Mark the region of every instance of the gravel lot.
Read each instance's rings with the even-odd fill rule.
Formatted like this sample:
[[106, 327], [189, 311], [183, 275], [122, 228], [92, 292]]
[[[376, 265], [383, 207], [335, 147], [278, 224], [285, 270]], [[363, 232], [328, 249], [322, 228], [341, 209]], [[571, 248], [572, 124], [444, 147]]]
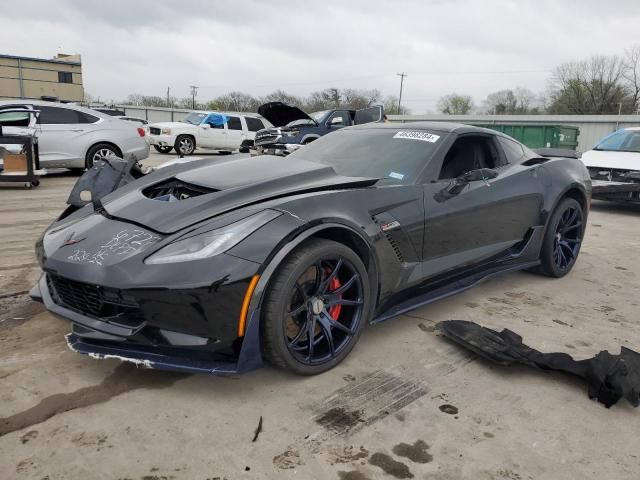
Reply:
[[[360, 480], [383, 478], [460, 479], [629, 479], [638, 477], [640, 413], [623, 401], [608, 410], [587, 397], [585, 385], [561, 374], [490, 365], [437, 336], [432, 325], [444, 319], [468, 319], [499, 329], [507, 327], [521, 334], [527, 343], [544, 351], [564, 351], [582, 359], [605, 349], [617, 354], [621, 344], [640, 351], [640, 208], [594, 202], [585, 241], [577, 266], [567, 278], [555, 280], [519, 272], [487, 282], [472, 290], [366, 330], [351, 356], [339, 367], [319, 377], [301, 378], [270, 368], [231, 378], [185, 375], [140, 369], [113, 360], [100, 361], [69, 352], [63, 338], [69, 324], [50, 315], [24, 295], [40, 275], [32, 250], [38, 234], [59, 214], [76, 177], [68, 173], [45, 177], [37, 189], [0, 186], [0, 479], [120, 479], [125, 480], [282, 478]], [[168, 158], [154, 153], [146, 164], [155, 165]], [[252, 441], [261, 416], [262, 432]]]

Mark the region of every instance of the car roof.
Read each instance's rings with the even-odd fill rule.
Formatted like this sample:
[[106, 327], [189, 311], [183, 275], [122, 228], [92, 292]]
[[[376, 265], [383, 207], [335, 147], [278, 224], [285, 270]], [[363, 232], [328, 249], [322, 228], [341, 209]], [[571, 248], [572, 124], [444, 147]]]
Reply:
[[109, 115], [92, 109], [86, 108], [75, 103], [67, 103], [36, 100], [17, 99], [15, 100], [6, 100], [0, 101], [0, 106], [11, 105], [24, 105], [43, 106], [47, 106], [77, 110], [103, 119], [114, 118]]
[[388, 129], [409, 128], [423, 130], [433, 130], [441, 132], [462, 134], [467, 133], [488, 133], [506, 136], [494, 130], [493, 130], [460, 123], [448, 122], [415, 121], [417, 122], [409, 122], [369, 123], [355, 126], [349, 128], [365, 128]]

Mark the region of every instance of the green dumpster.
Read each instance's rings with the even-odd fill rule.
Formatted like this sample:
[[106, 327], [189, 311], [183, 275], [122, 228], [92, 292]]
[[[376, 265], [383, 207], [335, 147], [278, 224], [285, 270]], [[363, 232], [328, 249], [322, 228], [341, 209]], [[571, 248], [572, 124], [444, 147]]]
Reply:
[[571, 126], [553, 125], [517, 124], [504, 124], [497, 123], [493, 124], [475, 124], [475, 126], [496, 130], [512, 137], [530, 148], [555, 148], [576, 150], [578, 144], [579, 128]]

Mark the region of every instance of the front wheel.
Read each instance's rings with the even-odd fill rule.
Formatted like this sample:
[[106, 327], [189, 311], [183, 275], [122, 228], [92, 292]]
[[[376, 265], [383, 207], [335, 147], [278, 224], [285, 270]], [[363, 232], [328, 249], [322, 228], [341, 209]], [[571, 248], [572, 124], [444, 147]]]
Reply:
[[195, 150], [195, 140], [190, 136], [185, 135], [181, 135], [177, 137], [174, 148], [178, 154], [187, 155], [191, 155]]
[[559, 204], [551, 216], [543, 242], [540, 259], [541, 265], [538, 271], [548, 276], [559, 278], [569, 273], [575, 264], [580, 250], [585, 228], [585, 222], [583, 209], [579, 202], [572, 198], [565, 198]]
[[342, 361], [353, 349], [368, 318], [371, 307], [370, 286], [366, 269], [361, 259], [350, 249], [342, 244], [328, 240], [312, 239], [291, 253], [279, 268], [268, 288], [261, 325], [263, 352], [267, 362], [302, 375], [313, 375], [329, 370]]
[[154, 149], [158, 152], [160, 153], [167, 154], [174, 148], [170, 146], [165, 146], [153, 145]]

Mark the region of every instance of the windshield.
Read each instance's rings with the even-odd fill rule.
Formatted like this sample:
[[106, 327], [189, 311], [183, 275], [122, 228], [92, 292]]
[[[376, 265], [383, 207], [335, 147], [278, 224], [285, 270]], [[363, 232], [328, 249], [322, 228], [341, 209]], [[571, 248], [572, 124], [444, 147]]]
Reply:
[[204, 113], [193, 112], [189, 114], [182, 120], [183, 122], [195, 125], [199, 125], [202, 121], [207, 115], [208, 114]]
[[312, 118], [317, 122], [320, 123], [324, 117], [328, 116], [327, 115], [330, 111], [328, 110], [324, 110], [326, 111], [320, 111], [314, 112], [308, 115]]
[[289, 155], [290, 160], [298, 159], [331, 165], [338, 174], [346, 176], [376, 178], [385, 179], [385, 183], [410, 183], [414, 181], [424, 166], [429, 162], [439, 143], [443, 141], [445, 133], [407, 128], [389, 129], [370, 128], [372, 129], [344, 129], [323, 137]]
[[640, 130], [621, 130], [611, 134], [603, 139], [593, 150], [606, 151], [636, 152], [640, 153]]

